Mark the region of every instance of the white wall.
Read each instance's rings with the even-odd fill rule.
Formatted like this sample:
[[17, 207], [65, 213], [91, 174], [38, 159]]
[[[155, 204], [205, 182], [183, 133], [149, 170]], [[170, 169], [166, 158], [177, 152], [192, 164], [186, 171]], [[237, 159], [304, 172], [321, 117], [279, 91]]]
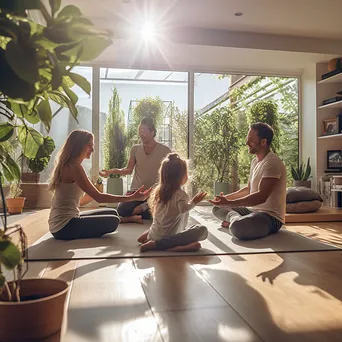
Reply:
[[310, 158], [312, 169], [312, 189], [316, 189], [316, 169], [317, 165], [316, 156], [317, 143], [316, 136], [316, 86], [316, 63], [311, 63], [305, 68], [301, 78], [300, 96], [301, 100], [300, 115], [300, 161], [306, 162], [308, 157]]

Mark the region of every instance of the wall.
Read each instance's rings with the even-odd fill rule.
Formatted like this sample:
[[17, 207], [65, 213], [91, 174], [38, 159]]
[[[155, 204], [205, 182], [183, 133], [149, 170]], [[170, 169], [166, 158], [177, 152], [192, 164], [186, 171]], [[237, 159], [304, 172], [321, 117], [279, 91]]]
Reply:
[[301, 139], [300, 144], [300, 160], [305, 162], [309, 156], [310, 158], [312, 169], [312, 189], [316, 189], [316, 168], [317, 164], [316, 155], [317, 142], [316, 137], [316, 97], [316, 63], [311, 63], [305, 68], [301, 77], [300, 96], [301, 101], [300, 112], [300, 135]]

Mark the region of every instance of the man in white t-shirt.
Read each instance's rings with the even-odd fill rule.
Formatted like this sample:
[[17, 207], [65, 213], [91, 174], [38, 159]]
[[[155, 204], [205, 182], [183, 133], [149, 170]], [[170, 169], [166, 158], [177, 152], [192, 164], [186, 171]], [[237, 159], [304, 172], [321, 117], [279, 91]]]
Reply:
[[222, 193], [210, 202], [216, 206], [213, 209], [213, 215], [223, 221], [222, 226], [230, 229], [231, 234], [240, 240], [249, 240], [261, 238], [278, 231], [285, 222], [286, 200], [286, 169], [284, 164], [280, 158], [269, 149], [273, 138], [273, 129], [267, 124], [259, 122], [251, 125], [247, 138], [246, 144], [251, 154], [255, 154], [256, 158], [252, 160], [248, 185], [236, 192], [226, 195]]
[[[134, 171], [133, 179], [131, 185], [131, 189], [127, 194], [135, 190], [144, 185], [146, 190], [154, 185], [158, 179], [158, 172], [162, 161], [171, 151], [169, 147], [160, 143], [155, 140], [156, 132], [156, 128], [153, 120], [149, 117], [144, 117], [141, 121], [139, 127], [139, 134], [142, 144], [135, 145], [131, 148], [130, 155], [127, 166], [121, 169], [102, 170], [100, 173], [101, 176], [107, 177], [111, 174], [118, 174], [122, 176], [130, 174]], [[143, 223], [142, 219], [149, 219], [151, 218], [146, 201], [142, 202], [133, 201], [131, 202], [119, 203], [117, 210], [120, 216], [125, 218], [124, 222], [132, 222]]]

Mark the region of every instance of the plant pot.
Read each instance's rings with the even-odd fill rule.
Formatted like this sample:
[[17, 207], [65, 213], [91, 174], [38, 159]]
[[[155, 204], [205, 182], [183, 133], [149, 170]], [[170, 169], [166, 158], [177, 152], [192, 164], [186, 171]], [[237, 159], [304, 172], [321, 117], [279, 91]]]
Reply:
[[[108, 194], [119, 195], [123, 195], [123, 180], [120, 176], [120, 178], [108, 178], [107, 181], [107, 192]], [[107, 207], [117, 207], [117, 203], [109, 203], [108, 202]]]
[[100, 183], [96, 183], [95, 186], [99, 192], [103, 193], [103, 188], [104, 190], [103, 185], [102, 183], [98, 184]]
[[219, 195], [222, 191], [225, 194], [229, 193], [230, 189], [230, 184], [226, 182], [217, 182], [217, 180], [214, 184], [214, 195]]
[[296, 187], [305, 187], [311, 189], [311, 183], [310, 179], [309, 181], [303, 181], [293, 180], [293, 186]]
[[39, 183], [40, 178], [40, 174], [38, 173], [27, 172], [23, 172], [21, 178], [22, 182], [25, 183]]
[[107, 181], [107, 193], [115, 195], [123, 195], [123, 179], [121, 178], [108, 178]]
[[11, 214], [18, 214], [22, 213], [26, 197], [17, 197], [15, 198], [6, 198], [6, 203], [8, 211]]
[[68, 291], [68, 284], [62, 280], [38, 278], [36, 279], [25, 279], [20, 282], [20, 294], [22, 299], [25, 296], [37, 296], [39, 299], [28, 300], [20, 302], [4, 302], [6, 291], [3, 291], [0, 300], [0, 341], [15, 342], [34, 341], [48, 337], [56, 333], [61, 330], [64, 312], [66, 298]]

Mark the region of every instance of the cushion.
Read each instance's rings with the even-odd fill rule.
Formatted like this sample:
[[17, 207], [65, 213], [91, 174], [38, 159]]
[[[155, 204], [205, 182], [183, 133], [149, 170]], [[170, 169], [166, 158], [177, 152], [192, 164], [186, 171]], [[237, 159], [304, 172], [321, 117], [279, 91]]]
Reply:
[[286, 201], [286, 203], [293, 203], [318, 200], [317, 201], [323, 202], [323, 200], [319, 194], [317, 192], [305, 187], [289, 187], [291, 188], [287, 188]]
[[322, 202], [318, 200], [314, 200], [312, 201], [307, 201], [292, 203], [287, 203], [286, 206], [286, 212], [289, 213], [304, 213], [317, 211], [321, 206], [322, 204]]

